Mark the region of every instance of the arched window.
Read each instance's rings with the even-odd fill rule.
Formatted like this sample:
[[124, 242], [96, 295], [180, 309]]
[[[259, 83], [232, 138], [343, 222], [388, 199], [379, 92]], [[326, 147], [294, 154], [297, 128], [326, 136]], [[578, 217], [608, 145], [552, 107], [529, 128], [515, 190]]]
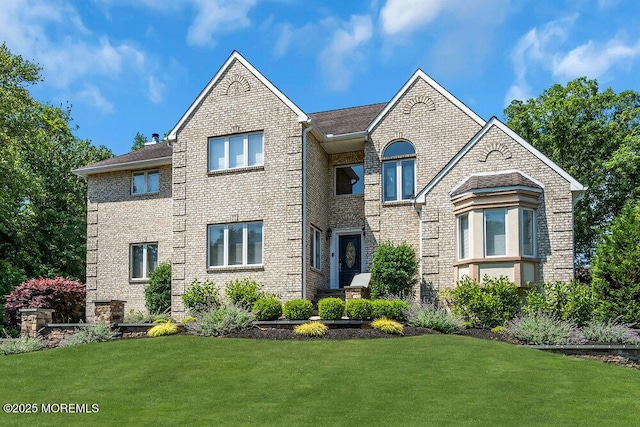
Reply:
[[413, 145], [406, 141], [396, 141], [389, 145], [383, 152], [382, 158], [383, 162], [383, 202], [407, 200], [411, 199], [414, 195], [415, 191], [415, 149]]

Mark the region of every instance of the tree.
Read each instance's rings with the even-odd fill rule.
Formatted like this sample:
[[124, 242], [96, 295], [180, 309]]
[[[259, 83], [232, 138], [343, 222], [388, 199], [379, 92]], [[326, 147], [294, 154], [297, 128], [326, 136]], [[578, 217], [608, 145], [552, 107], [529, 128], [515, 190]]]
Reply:
[[10, 52], [3, 43], [0, 47], [0, 295], [5, 295], [26, 278], [63, 276], [84, 281], [84, 270], [86, 227], [86, 181], [72, 174], [73, 169], [110, 157], [112, 152], [104, 147], [95, 147], [88, 141], [77, 139], [72, 132], [70, 110], [39, 103], [31, 97], [27, 87], [41, 81], [39, 67]]
[[593, 286], [602, 301], [602, 313], [604, 317], [612, 319], [619, 318], [623, 322], [640, 322], [640, 201], [627, 203], [618, 217], [613, 220], [607, 233], [603, 234], [603, 240], [597, 247], [592, 268]]
[[413, 287], [417, 281], [416, 276], [418, 264], [415, 252], [408, 244], [404, 243], [397, 246], [389, 242], [383, 242], [377, 248], [374, 254], [371, 271], [371, 296], [374, 298], [383, 298], [387, 296], [407, 297], [413, 295]]
[[137, 132], [134, 138], [133, 143], [131, 150], [134, 151], [144, 147], [146, 142], [148, 141], [147, 137], [141, 133]]
[[596, 80], [577, 78], [564, 86], [556, 84], [546, 90], [539, 96], [524, 102], [515, 99], [505, 110], [506, 121], [509, 126], [588, 188], [583, 198], [577, 205], [574, 212], [576, 256], [579, 264], [587, 264], [591, 259], [593, 250], [610, 221], [620, 212], [626, 200], [640, 196], [640, 94], [634, 91], [615, 92], [610, 88], [600, 91]]

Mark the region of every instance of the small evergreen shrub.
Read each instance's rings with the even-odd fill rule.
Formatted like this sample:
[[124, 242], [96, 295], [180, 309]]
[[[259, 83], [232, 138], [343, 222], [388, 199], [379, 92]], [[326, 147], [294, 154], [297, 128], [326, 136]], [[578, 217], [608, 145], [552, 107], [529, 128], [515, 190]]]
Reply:
[[221, 305], [221, 300], [218, 286], [214, 283], [208, 280], [201, 282], [197, 279], [193, 279], [189, 288], [182, 296], [182, 300], [186, 308], [194, 313], [211, 310], [210, 309]]
[[270, 298], [261, 299], [255, 302], [252, 310], [255, 316], [256, 320], [263, 321], [267, 321], [276, 320], [282, 316], [282, 305], [280, 301], [274, 297], [268, 297]]
[[524, 314], [507, 322], [504, 326], [505, 333], [522, 341], [534, 345], [556, 345], [579, 344], [584, 342], [584, 339], [577, 327], [574, 321], [558, 319], [552, 315], [544, 312], [540, 312], [533, 314]]
[[67, 278], [57, 277], [53, 279], [42, 278], [27, 280], [13, 290], [6, 298], [4, 314], [8, 326], [18, 326], [21, 320], [20, 309], [27, 308], [45, 308], [54, 309], [53, 321], [57, 323], [75, 323], [84, 318], [86, 297], [84, 284]]
[[419, 304], [415, 303], [410, 305], [405, 312], [407, 323], [412, 326], [422, 327], [432, 329], [447, 334], [453, 334], [458, 333], [465, 329], [464, 322], [459, 318], [454, 316], [442, 309], [438, 309], [432, 305], [428, 304]]
[[127, 323], [155, 323], [159, 320], [169, 320], [169, 315], [167, 312], [161, 313], [145, 313], [140, 311], [136, 311], [132, 309], [125, 315], [124, 322]]
[[71, 346], [88, 343], [103, 342], [111, 340], [115, 337], [115, 332], [112, 331], [110, 326], [104, 322], [98, 322], [91, 324], [86, 324], [79, 327], [76, 332], [60, 344], [62, 346]]
[[314, 321], [294, 326], [294, 333], [305, 336], [316, 337], [322, 336], [326, 334], [328, 327], [322, 323], [317, 321]]
[[253, 316], [251, 312], [238, 305], [228, 304], [229, 305], [214, 306], [209, 310], [198, 314], [196, 322], [188, 324], [195, 334], [205, 336], [220, 336], [247, 329], [252, 326]]
[[372, 304], [371, 300], [367, 299], [359, 298], [361, 299], [355, 299], [349, 300], [346, 304], [346, 313], [349, 318], [355, 320], [365, 320], [371, 318], [372, 312]]
[[594, 320], [587, 323], [581, 330], [582, 334], [586, 340], [600, 342], [630, 344], [640, 344], [640, 337], [638, 337], [637, 333], [627, 325], [618, 323], [613, 320], [604, 321]]
[[24, 353], [36, 351], [43, 349], [47, 347], [46, 341], [39, 337], [34, 338], [25, 336], [15, 340], [11, 340], [0, 342], [0, 355], [7, 355]]
[[418, 263], [415, 252], [412, 247], [405, 243], [396, 246], [390, 242], [383, 242], [376, 249], [372, 263], [371, 274], [371, 294], [372, 298], [385, 298], [389, 296], [394, 296], [400, 298], [409, 297], [413, 295], [413, 287], [417, 281], [416, 276]]
[[254, 303], [259, 300], [268, 297], [268, 294], [263, 289], [263, 285], [251, 279], [236, 279], [226, 284], [225, 293], [231, 303], [240, 305], [250, 310], [252, 309]]
[[371, 322], [371, 327], [382, 331], [389, 334], [403, 335], [404, 333], [402, 324], [394, 320], [389, 319], [382, 317], [384, 318], [377, 319]]
[[149, 274], [149, 281], [144, 291], [145, 299], [145, 306], [150, 313], [163, 313], [170, 309], [171, 305], [171, 264], [167, 262], [162, 262]]
[[580, 326], [585, 324], [592, 319], [599, 304], [597, 295], [591, 286], [575, 281], [567, 282], [556, 282], [542, 283], [538, 285], [537, 289], [533, 289], [528, 292], [526, 298], [526, 302], [522, 309], [524, 313], [536, 313], [539, 311], [543, 311], [565, 320], [572, 319]]
[[409, 304], [401, 300], [392, 300], [380, 299], [378, 300], [372, 300], [371, 303], [372, 307], [371, 316], [372, 319], [385, 318], [400, 321], [406, 321], [405, 312]]
[[151, 328], [146, 334], [150, 337], [156, 337], [170, 335], [178, 333], [178, 327], [170, 321], [167, 322], [159, 324]]
[[341, 300], [343, 299], [332, 297], [322, 299], [318, 303], [318, 313], [320, 318], [324, 320], [338, 320], [342, 318], [345, 308], [345, 303]]
[[452, 312], [471, 325], [481, 328], [492, 328], [499, 325], [503, 325], [519, 312], [521, 302], [517, 292], [517, 287], [505, 277], [493, 278], [485, 276], [481, 284], [474, 280], [466, 277], [457, 282], [456, 287], [442, 291], [440, 295], [443, 303], [451, 308]]
[[304, 299], [296, 299], [288, 301], [284, 304], [283, 313], [284, 317], [290, 320], [308, 320], [311, 316], [313, 312], [313, 307], [312, 303], [308, 300]]

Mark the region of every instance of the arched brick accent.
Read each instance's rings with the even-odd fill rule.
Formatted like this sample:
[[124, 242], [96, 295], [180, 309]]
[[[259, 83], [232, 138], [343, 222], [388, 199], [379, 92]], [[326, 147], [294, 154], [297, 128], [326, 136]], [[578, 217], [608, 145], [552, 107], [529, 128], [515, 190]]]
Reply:
[[481, 162], [486, 162], [489, 155], [493, 152], [498, 152], [502, 154], [504, 160], [512, 158], [511, 152], [507, 146], [502, 143], [494, 142], [487, 146], [480, 155], [479, 160]]
[[424, 104], [428, 111], [434, 111], [436, 107], [434, 101], [429, 97], [425, 95], [420, 95], [414, 97], [407, 101], [404, 110], [404, 114], [410, 114], [413, 108], [417, 104]]
[[247, 92], [250, 90], [250, 86], [248, 80], [240, 74], [236, 73], [231, 75], [225, 80], [223, 90], [223, 94], [228, 95], [237, 94], [243, 92]]

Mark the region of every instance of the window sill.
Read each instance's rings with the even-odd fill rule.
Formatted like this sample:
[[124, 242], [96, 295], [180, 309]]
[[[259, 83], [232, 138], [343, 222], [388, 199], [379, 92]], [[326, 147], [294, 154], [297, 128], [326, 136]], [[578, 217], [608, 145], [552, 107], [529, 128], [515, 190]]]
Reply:
[[526, 257], [520, 256], [512, 257], [500, 256], [498, 257], [478, 258], [470, 259], [466, 259], [454, 262], [453, 265], [455, 267], [473, 264], [500, 263], [503, 262], [520, 262], [541, 263], [539, 258]]
[[138, 193], [131, 193], [130, 196], [132, 197], [151, 196], [159, 195], [161, 193], [158, 191], [154, 192], [150, 192]]
[[130, 284], [147, 284], [149, 281], [149, 279], [147, 278], [130, 278], [129, 281]]
[[254, 166], [235, 168], [224, 169], [218, 170], [208, 171], [207, 174], [209, 176], [215, 176], [231, 174], [258, 171], [264, 170], [264, 165], [260, 165], [258, 166]]
[[361, 193], [359, 194], [339, 194], [341, 195], [336, 194], [332, 195], [336, 198], [363, 198], [364, 196], [365, 195]]
[[406, 206], [412, 206], [412, 204], [413, 204], [411, 200], [401, 200], [399, 201], [391, 201], [383, 202], [383, 207]]
[[259, 265], [241, 265], [231, 266], [207, 267], [207, 273], [231, 272], [240, 271], [264, 271], [264, 264]]
[[319, 269], [315, 267], [311, 267], [313, 266], [309, 267], [309, 271], [316, 273], [321, 275], [322, 273], [323, 272]]

